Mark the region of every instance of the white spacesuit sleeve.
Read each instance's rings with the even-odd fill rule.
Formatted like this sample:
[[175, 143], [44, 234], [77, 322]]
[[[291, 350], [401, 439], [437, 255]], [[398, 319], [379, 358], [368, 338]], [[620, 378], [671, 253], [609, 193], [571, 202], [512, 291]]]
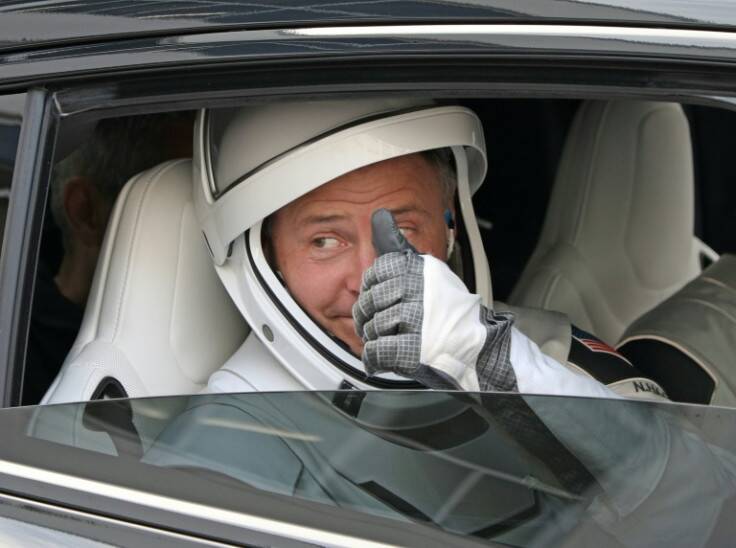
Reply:
[[576, 373], [544, 354], [534, 342], [515, 328], [512, 328], [510, 354], [510, 360], [516, 376], [519, 392], [532, 394], [565, 395], [606, 398], [619, 398], [619, 396], [602, 384], [591, 377]]
[[444, 262], [429, 255], [419, 255], [410, 250], [382, 254], [364, 274], [360, 296], [353, 309], [356, 331], [364, 340], [363, 361], [369, 374], [389, 372], [416, 380], [433, 389], [459, 389], [469, 391], [516, 391], [527, 393], [616, 398], [615, 394], [591, 377], [576, 373], [542, 353], [537, 345], [513, 326], [514, 314], [495, 312], [482, 305], [480, 297], [472, 293]]

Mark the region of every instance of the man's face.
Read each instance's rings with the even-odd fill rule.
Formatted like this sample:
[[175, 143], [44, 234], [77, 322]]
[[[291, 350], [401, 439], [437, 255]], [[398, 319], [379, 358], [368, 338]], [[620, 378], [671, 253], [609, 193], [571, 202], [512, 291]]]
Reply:
[[388, 160], [359, 169], [337, 178], [294, 201], [276, 212], [272, 219], [272, 239], [275, 263], [293, 297], [321, 326], [348, 345], [355, 354], [361, 355], [363, 344], [355, 332], [351, 308], [359, 296], [363, 272], [375, 261], [371, 230], [371, 215], [377, 208], [387, 208], [392, 212], [400, 229], [419, 252], [446, 260], [447, 233], [443, 212], [452, 205], [445, 202], [437, 170], [418, 153]]

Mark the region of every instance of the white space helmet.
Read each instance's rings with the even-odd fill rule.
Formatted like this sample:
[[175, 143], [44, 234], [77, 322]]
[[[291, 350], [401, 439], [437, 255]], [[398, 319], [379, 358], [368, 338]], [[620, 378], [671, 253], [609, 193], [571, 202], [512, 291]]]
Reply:
[[195, 210], [218, 273], [229, 294], [255, 333], [278, 361], [307, 388], [329, 390], [343, 385], [344, 380], [357, 387], [409, 387], [415, 383], [391, 374], [367, 378], [362, 362], [316, 323], [298, 305], [268, 263], [261, 242], [262, 223], [266, 217], [301, 196], [346, 173], [377, 162], [417, 152], [451, 147], [456, 164], [460, 213], [470, 249], [475, 290], [487, 304], [492, 301], [489, 270], [470, 198], [482, 183], [487, 168], [482, 123], [471, 110], [458, 106], [437, 106], [428, 101], [402, 98], [371, 99], [280, 102], [235, 108], [201, 110], [195, 129], [194, 174]]

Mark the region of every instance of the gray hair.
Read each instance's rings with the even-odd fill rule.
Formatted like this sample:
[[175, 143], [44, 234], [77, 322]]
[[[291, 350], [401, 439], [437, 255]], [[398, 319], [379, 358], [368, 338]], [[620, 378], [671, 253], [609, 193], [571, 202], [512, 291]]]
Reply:
[[457, 177], [454, 157], [451, 148], [441, 148], [425, 151], [421, 153], [422, 157], [434, 167], [438, 174], [440, 183], [442, 187], [443, 197], [446, 203], [449, 204], [453, 202], [457, 186]]
[[75, 177], [82, 177], [89, 180], [105, 198], [112, 204], [123, 185], [133, 176], [166, 160], [176, 157], [172, 142], [174, 137], [173, 131], [191, 119], [191, 113], [168, 113], [145, 116], [135, 116], [103, 120], [98, 123], [92, 135], [70, 154], [56, 164], [52, 172], [50, 206], [53, 217], [61, 231], [65, 247], [67, 246], [70, 228], [64, 205], [64, 190], [68, 182]]
[[[450, 148], [440, 148], [420, 152], [421, 156], [437, 171], [445, 203], [449, 205], [453, 202], [457, 186], [457, 177], [454, 156]], [[272, 264], [273, 257], [272, 240], [272, 227], [274, 214], [272, 213], [263, 220], [262, 231], [262, 240], [267, 259]]]

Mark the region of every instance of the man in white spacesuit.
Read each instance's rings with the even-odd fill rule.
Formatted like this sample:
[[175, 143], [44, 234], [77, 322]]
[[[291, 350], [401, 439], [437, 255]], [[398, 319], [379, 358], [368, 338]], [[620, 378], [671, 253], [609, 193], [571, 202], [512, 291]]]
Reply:
[[[708, 539], [724, 502], [735, 492], [736, 459], [673, 423], [671, 414], [638, 402], [618, 400], [587, 405], [579, 398], [514, 397], [436, 394], [444, 403], [427, 399], [433, 392], [355, 392], [347, 388], [430, 388], [473, 392], [500, 391], [613, 398], [628, 394], [637, 370], [623, 359], [604, 364], [621, 378], [608, 387], [586, 371], [584, 360], [572, 361], [574, 332], [558, 315], [506, 307], [492, 302], [488, 269], [470, 199], [486, 172], [482, 126], [468, 109], [393, 99], [280, 104], [201, 113], [198, 122], [194, 167], [195, 209], [220, 278], [252, 330], [241, 348], [208, 381], [209, 395], [197, 396], [147, 453], [144, 461], [162, 466], [207, 466], [248, 483], [254, 481], [251, 469], [272, 458], [263, 441], [208, 426], [216, 419], [254, 421], [316, 436], [322, 416], [355, 419], [374, 447], [402, 446], [401, 439], [431, 427], [446, 428], [465, 406], [504, 430], [580, 500], [580, 507], [608, 537], [626, 545], [701, 545]], [[319, 470], [337, 469], [341, 495], [363, 501], [365, 484], [374, 481], [411, 495], [404, 476], [373, 455], [341, 450], [350, 437], [338, 435], [322, 446], [282, 439], [294, 456], [296, 470], [320, 452]], [[546, 495], [529, 523], [538, 528], [537, 545], [548, 545], [574, 529], [580, 516]], [[308, 413], [298, 425], [280, 415], [299, 398], [242, 397], [222, 392], [319, 390], [309, 408], [320, 410], [319, 418]], [[437, 482], [436, 497], [417, 497], [429, 516], [435, 516], [456, 487]], [[288, 493], [311, 498], [325, 486], [304, 473]], [[457, 446], [471, 451], [488, 430], [459, 428]], [[673, 521], [669, 504], [690, 509], [687, 520]], [[444, 478], [461, 459], [443, 461], [435, 473]], [[491, 489], [483, 494], [491, 500], [498, 495]], [[535, 485], [533, 478], [525, 477], [520, 484]], [[471, 259], [456, 260], [465, 251]]]
[[[583, 352], [584, 358], [568, 367], [575, 345], [582, 345], [562, 314], [512, 309], [492, 302], [490, 275], [470, 197], [486, 176], [486, 161], [482, 125], [473, 112], [460, 106], [439, 106], [423, 101], [400, 99], [363, 100], [291, 103], [208, 111], [199, 117], [195, 158], [195, 208], [220, 278], [253, 331], [241, 349], [209, 380], [209, 391], [232, 391], [390, 387], [427, 387], [476, 391], [492, 390], [611, 397], [615, 394], [593, 378], [588, 362], [606, 361], [607, 370], [616, 369], [611, 388], [621, 395], [636, 396], [642, 383], [647, 383], [646, 397], [664, 393], [615, 352]], [[376, 240], [391, 240], [395, 239], [377, 259]], [[464, 265], [463, 281], [447, 264]]]

